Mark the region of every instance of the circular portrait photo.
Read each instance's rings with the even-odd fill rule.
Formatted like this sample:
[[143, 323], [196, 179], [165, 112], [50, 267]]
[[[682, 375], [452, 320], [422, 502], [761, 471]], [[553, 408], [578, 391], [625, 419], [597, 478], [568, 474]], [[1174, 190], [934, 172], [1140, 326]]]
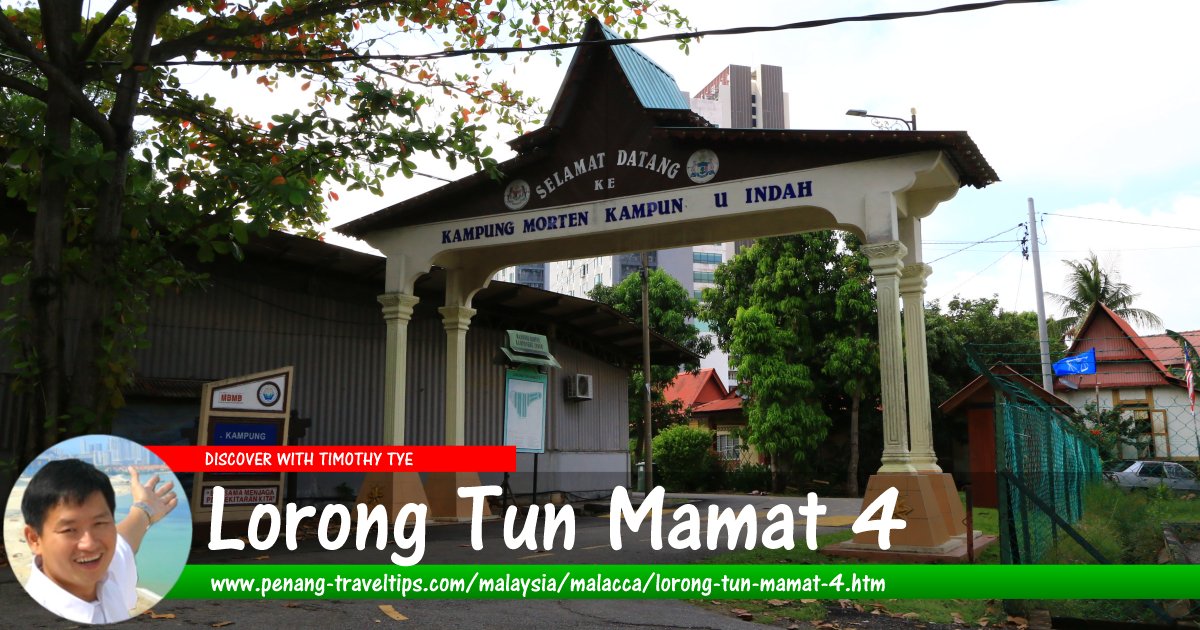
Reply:
[[177, 581], [188, 559], [192, 530], [190, 511], [175, 475], [154, 453], [133, 441], [113, 436], [93, 435], [69, 439], [40, 454], [22, 473], [9, 496], [4, 512], [4, 541], [9, 563], [21, 584], [35, 601], [58, 616], [75, 622], [93, 624], [116, 623], [140, 614], [160, 601]]

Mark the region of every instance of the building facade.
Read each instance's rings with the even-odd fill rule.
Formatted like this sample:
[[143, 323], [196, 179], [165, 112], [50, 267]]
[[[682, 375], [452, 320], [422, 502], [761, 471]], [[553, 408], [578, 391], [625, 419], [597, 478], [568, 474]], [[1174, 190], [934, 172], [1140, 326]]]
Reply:
[[690, 99], [690, 108], [720, 128], [784, 129], [790, 127], [789, 96], [783, 91], [781, 67], [763, 64], [755, 68], [730, 64]]
[[1071, 356], [1095, 349], [1096, 374], [1059, 377], [1055, 383], [1055, 393], [1081, 411], [1090, 403], [1103, 410], [1118, 409], [1143, 422], [1145, 432], [1141, 449], [1124, 446], [1121, 457], [1187, 461], [1196, 461], [1200, 456], [1200, 421], [1192, 410], [1182, 370], [1172, 370], [1172, 364], [1182, 366], [1182, 352], [1175, 341], [1163, 335], [1143, 337], [1137, 334], [1125, 319], [1102, 304], [1097, 304], [1089, 311], [1067, 353]]

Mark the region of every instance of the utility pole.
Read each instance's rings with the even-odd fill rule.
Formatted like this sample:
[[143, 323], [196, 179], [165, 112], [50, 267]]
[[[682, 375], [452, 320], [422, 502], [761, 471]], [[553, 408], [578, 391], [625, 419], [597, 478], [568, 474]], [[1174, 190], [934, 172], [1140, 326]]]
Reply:
[[650, 345], [648, 272], [648, 253], [644, 251], [641, 254], [642, 323], [643, 375], [644, 384], [643, 391], [644, 402], [643, 407], [644, 429], [644, 461], [645, 491], [647, 495], [653, 488], [653, 470], [652, 441], [653, 437], [651, 407], [651, 368]]
[[1045, 311], [1041, 269], [1040, 265], [1039, 246], [1034, 203], [1033, 198], [1028, 198], [1028, 217], [1034, 273], [1039, 337], [1041, 357], [1042, 379], [1043, 388], [1049, 392], [1053, 392], [1053, 381], [1052, 377], [1048, 335]]

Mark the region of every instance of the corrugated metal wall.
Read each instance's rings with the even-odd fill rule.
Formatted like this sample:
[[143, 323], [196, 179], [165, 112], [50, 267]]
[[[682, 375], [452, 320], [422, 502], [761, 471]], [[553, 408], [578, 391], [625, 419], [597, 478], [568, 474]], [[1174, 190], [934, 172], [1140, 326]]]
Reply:
[[[154, 303], [149, 334], [151, 346], [138, 354], [138, 375], [208, 381], [290, 365], [296, 366], [294, 409], [313, 422], [306, 444], [378, 443], [382, 436], [382, 397], [385, 331], [380, 308], [374, 297], [349, 300], [288, 290], [246, 280], [218, 279], [208, 290], [172, 295]], [[563, 343], [551, 343], [564, 368], [552, 374], [549, 396], [552, 402], [548, 442], [551, 448], [572, 451], [623, 450], [627, 407], [626, 372]], [[445, 333], [439, 318], [419, 315], [409, 324], [406, 442], [415, 445], [444, 443]], [[475, 325], [467, 335], [467, 444], [501, 444], [503, 428], [504, 367], [492, 362], [505, 338], [502, 330]], [[563, 379], [578, 372], [594, 376], [595, 400], [580, 402], [564, 402]]]
[[[405, 429], [406, 443], [414, 445], [435, 445], [444, 443], [445, 433], [444, 424], [445, 358], [446, 354], [444, 330], [439, 320], [433, 317], [414, 319], [409, 325], [409, 348], [406, 391], [406, 424]], [[479, 411], [469, 404], [467, 410], [467, 423]], [[478, 330], [473, 329], [467, 334], [469, 352], [471, 342]], [[467, 391], [470, 398], [472, 388], [468, 386]], [[374, 439], [381, 439], [381, 434]]]
[[[553, 346], [553, 351], [563, 368], [553, 372], [550, 380], [551, 420], [547, 438], [550, 448], [561, 451], [625, 451], [628, 447], [628, 374], [622, 369], [600, 361], [583, 352], [560, 343]], [[584, 401], [566, 401], [565, 396], [565, 384], [568, 376], [579, 373], [591, 374], [593, 378], [593, 399]]]
[[373, 299], [341, 300], [317, 294], [293, 291], [247, 280], [219, 278], [205, 291], [189, 291], [155, 300], [151, 310], [149, 333], [150, 346], [136, 355], [139, 376], [209, 381], [291, 365], [295, 366], [294, 410], [314, 421], [306, 442], [336, 444], [377, 442], [381, 435], [378, 419], [382, 413], [382, 376], [385, 330], [379, 306]]

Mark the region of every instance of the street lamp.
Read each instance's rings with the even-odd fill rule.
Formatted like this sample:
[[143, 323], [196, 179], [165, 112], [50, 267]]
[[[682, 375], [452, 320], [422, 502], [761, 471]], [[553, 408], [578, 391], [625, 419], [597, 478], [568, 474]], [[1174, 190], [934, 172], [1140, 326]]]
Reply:
[[890, 129], [892, 124], [880, 119], [902, 122], [909, 131], [916, 131], [916, 108], [910, 108], [911, 119], [907, 119], [896, 117], [869, 114], [866, 110], [856, 109], [850, 109], [845, 113], [849, 116], [863, 117], [872, 119], [872, 124], [881, 129]]

